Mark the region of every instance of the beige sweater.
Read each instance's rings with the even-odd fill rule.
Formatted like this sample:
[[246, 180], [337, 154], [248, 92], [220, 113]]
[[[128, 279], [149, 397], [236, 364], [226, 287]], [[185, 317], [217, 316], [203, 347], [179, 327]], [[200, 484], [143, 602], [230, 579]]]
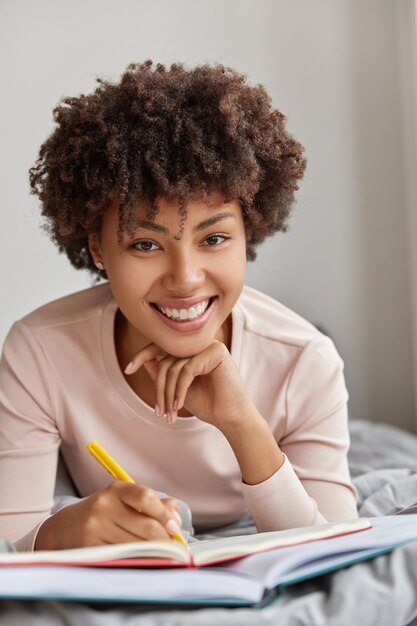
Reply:
[[265, 482], [250, 486], [242, 483], [238, 465], [231, 448], [219, 430], [195, 417], [181, 418], [170, 426], [136, 395], [127, 383], [119, 367], [114, 346], [114, 323], [117, 306], [106, 283], [49, 303], [14, 324], [5, 342], [0, 369], [0, 536], [14, 540], [19, 549], [31, 549], [38, 526], [49, 515], [53, 501], [58, 452], [60, 448], [71, 476], [81, 496], [86, 496], [108, 484], [110, 477], [85, 450], [89, 440], [97, 440], [113, 455], [136, 481], [184, 500], [191, 508], [194, 526], [208, 528], [230, 523], [249, 510], [260, 532], [357, 517], [355, 491], [350, 480], [346, 456], [349, 443], [347, 424], [347, 394], [343, 374], [343, 363], [332, 342], [309, 323], [281, 304], [246, 286], [232, 312], [232, 354], [254, 403], [269, 425], [286, 458], [283, 466]]

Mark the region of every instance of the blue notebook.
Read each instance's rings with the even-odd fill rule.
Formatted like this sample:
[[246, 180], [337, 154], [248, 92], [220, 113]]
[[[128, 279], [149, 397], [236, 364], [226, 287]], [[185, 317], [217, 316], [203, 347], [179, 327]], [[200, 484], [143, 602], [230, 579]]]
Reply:
[[[180, 605], [261, 606], [276, 598], [280, 588], [336, 570], [378, 556], [406, 543], [417, 540], [417, 515], [404, 515], [369, 519], [371, 527], [360, 531], [270, 548], [263, 551], [221, 562], [214, 565], [148, 568], [135, 566], [123, 567], [121, 562], [117, 560], [117, 567], [97, 567], [93, 561], [82, 565], [59, 563], [53, 565], [33, 562], [25, 564], [19, 555], [7, 554], [0, 555], [0, 598], [17, 599], [55, 599], [71, 601], [142, 603]], [[232, 538], [237, 545], [257, 540], [271, 533], [263, 533], [258, 535]], [[216, 540], [200, 543], [207, 544], [226, 540]], [[300, 532], [307, 529], [296, 529], [291, 533]]]

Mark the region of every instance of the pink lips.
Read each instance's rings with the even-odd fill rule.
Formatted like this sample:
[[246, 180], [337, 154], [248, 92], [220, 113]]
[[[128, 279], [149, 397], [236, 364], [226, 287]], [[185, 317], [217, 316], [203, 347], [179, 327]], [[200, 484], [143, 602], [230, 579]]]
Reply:
[[[157, 309], [151, 306], [151, 308], [168, 327], [174, 330], [182, 332], [189, 332], [201, 329], [208, 321], [216, 305], [217, 298], [215, 297], [204, 313], [195, 319], [184, 321], [177, 321], [166, 316]], [[198, 301], [197, 299], [192, 305], [189, 300], [188, 307], [198, 303], [202, 301], [201, 297]], [[164, 304], [160, 303], [163, 307]]]
[[206, 295], [208, 296], [200, 296], [199, 298], [189, 299], [184, 299], [168, 300], [153, 302], [152, 304], [165, 308], [175, 309], [179, 310], [183, 308], [186, 309], [190, 308], [198, 304], [207, 300], [210, 300], [213, 296]]

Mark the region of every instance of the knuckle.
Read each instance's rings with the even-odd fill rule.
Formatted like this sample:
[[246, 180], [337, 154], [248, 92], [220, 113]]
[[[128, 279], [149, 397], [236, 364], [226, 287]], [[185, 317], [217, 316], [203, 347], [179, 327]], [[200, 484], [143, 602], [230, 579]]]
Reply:
[[101, 511], [90, 509], [80, 524], [77, 531], [79, 534], [81, 541], [81, 545], [95, 545], [100, 534], [101, 529], [106, 518], [106, 515]]
[[83, 544], [87, 544], [94, 540], [97, 536], [100, 525], [99, 520], [96, 516], [92, 515], [87, 517], [84, 524], [81, 532], [82, 536]]
[[106, 508], [107, 508], [108, 504], [112, 498], [112, 494], [111, 485], [98, 492], [92, 500], [91, 505], [91, 510], [93, 513], [97, 513]]
[[143, 531], [145, 535], [148, 539], [157, 539], [164, 535], [163, 530], [160, 523], [156, 520], [152, 518], [148, 518], [143, 521]]
[[167, 505], [177, 508], [179, 508], [179, 501], [175, 498], [167, 498], [163, 500], [163, 502], [166, 506]]
[[120, 480], [116, 480], [101, 491], [97, 495], [97, 505], [102, 509], [112, 509], [115, 505], [116, 501], [125, 501], [125, 499], [129, 497], [132, 492], [132, 486], [134, 489], [135, 485]]
[[146, 508], [147, 506], [151, 505], [155, 501], [157, 497], [154, 491], [150, 488], [146, 486], [140, 486], [140, 500], [142, 507]]
[[179, 359], [175, 362], [174, 362], [170, 369], [170, 372], [174, 374], [178, 374], [178, 372], [182, 370], [185, 365], [186, 365], [187, 361], [186, 359]]
[[115, 480], [103, 490], [102, 494], [103, 498], [106, 502], [110, 502], [115, 498], [120, 499], [122, 494], [129, 488], [129, 483], [124, 482], [120, 480]]
[[191, 362], [189, 362], [185, 364], [183, 368], [183, 373], [185, 378], [193, 377], [193, 366]]
[[166, 356], [162, 358], [159, 362], [160, 367], [164, 369], [165, 370], [169, 368], [171, 366], [174, 361], [174, 357], [173, 357], [170, 355], [166, 355]]
[[211, 345], [213, 350], [214, 351], [222, 355], [227, 353], [228, 351], [226, 345], [221, 341], [217, 341]]

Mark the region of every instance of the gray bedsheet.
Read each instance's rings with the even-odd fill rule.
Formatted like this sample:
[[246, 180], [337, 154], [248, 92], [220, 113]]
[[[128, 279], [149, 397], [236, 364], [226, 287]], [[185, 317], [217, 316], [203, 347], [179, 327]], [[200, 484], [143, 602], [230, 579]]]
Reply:
[[[77, 626], [204, 626], [227, 626], [277, 625], [282, 626], [351, 626], [357, 624], [364, 626], [417, 626], [417, 541], [397, 549], [391, 553], [286, 589], [277, 603], [263, 609], [232, 609], [218, 608], [190, 609], [165, 609], [140, 606], [98, 606], [48, 601], [30, 602], [0, 601], [0, 626], [50, 626], [54, 625]], [[359, 512], [363, 516], [370, 516], [417, 513], [417, 438], [392, 427], [353, 419], [350, 424], [352, 442], [349, 459], [353, 480], [358, 491]], [[237, 526], [224, 529], [218, 534], [253, 532], [249, 518]]]

